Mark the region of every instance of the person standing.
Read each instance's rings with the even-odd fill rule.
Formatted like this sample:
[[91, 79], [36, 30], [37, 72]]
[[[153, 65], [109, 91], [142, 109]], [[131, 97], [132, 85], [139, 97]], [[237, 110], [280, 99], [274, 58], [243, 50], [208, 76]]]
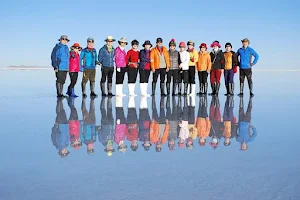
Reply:
[[126, 71], [127, 73], [126, 55], [125, 46], [128, 45], [127, 39], [124, 37], [123, 37], [118, 41], [119, 45], [115, 51], [115, 57], [116, 71], [117, 69], [116, 76], [116, 95], [119, 96], [125, 96], [127, 95], [123, 94], [123, 84]]
[[[240, 66], [239, 64], [240, 70], [240, 91], [239, 96], [243, 96], [244, 82], [246, 76], [247, 78], [248, 84], [250, 92], [250, 96], [252, 97], [254, 96], [253, 91], [252, 72], [252, 67], [258, 62], [259, 58], [259, 56], [255, 50], [250, 47], [249, 46], [250, 42], [249, 39], [246, 38], [242, 40], [243, 47], [240, 48], [237, 52], [237, 57], [239, 58]], [[252, 57], [254, 57], [255, 58], [252, 63]]]
[[199, 91], [198, 95], [206, 95], [207, 93], [207, 89], [208, 85], [207, 80], [208, 74], [210, 73], [211, 69], [211, 58], [209, 52], [207, 52], [207, 45], [204, 43], [203, 42], [200, 46], [200, 50], [198, 56], [198, 62], [196, 63], [198, 74], [200, 89], [200, 93]]
[[164, 93], [165, 81], [166, 74], [169, 70], [170, 65], [170, 61], [169, 54], [167, 48], [163, 46], [163, 42], [162, 38], [157, 38], [156, 43], [157, 45], [151, 51], [150, 57], [151, 59], [151, 68], [153, 73], [152, 90], [152, 96], [156, 95], [155, 94], [156, 85], [158, 77], [159, 75], [160, 77], [160, 82], [161, 96], [166, 96], [165, 91]]
[[236, 54], [233, 50], [232, 52], [232, 47], [231, 43], [226, 43], [225, 46], [226, 51], [224, 53], [225, 62], [224, 71], [225, 84], [227, 93], [225, 94], [226, 96], [233, 95], [234, 95], [234, 68], [239, 65], [237, 59]]
[[213, 92], [209, 95], [215, 96], [213, 95], [218, 95], [220, 87], [220, 82], [222, 73], [224, 69], [224, 54], [220, 48], [221, 48], [221, 46], [218, 41], [214, 41], [211, 45], [211, 48], [213, 48], [212, 52], [210, 53], [212, 65], [212, 69], [210, 75], [210, 79], [212, 91]]
[[173, 96], [177, 95], [176, 94], [176, 89], [178, 84], [179, 66], [181, 64], [180, 55], [178, 51], [176, 49], [176, 43], [174, 39], [172, 39], [169, 43], [169, 49], [170, 65], [170, 69], [168, 73], [167, 74], [167, 95], [171, 94], [170, 93], [171, 81], [173, 78], [172, 95]]
[[99, 95], [95, 94], [95, 87], [96, 67], [97, 62], [98, 64], [97, 57], [97, 53], [95, 48], [94, 47], [94, 38], [90, 37], [87, 40], [87, 47], [83, 49], [80, 55], [80, 61], [82, 64], [83, 71], [82, 84], [82, 94], [83, 98], [86, 98], [87, 97], [86, 92], [86, 84], [89, 80], [90, 82], [90, 96], [92, 97], [96, 97]]
[[107, 43], [99, 50], [98, 59], [101, 65], [101, 71], [102, 71], [100, 87], [101, 87], [102, 96], [106, 96], [105, 89], [105, 84], [107, 79], [107, 84], [108, 96], [114, 96], [112, 92], [112, 81], [114, 70], [114, 50], [113, 43], [115, 40], [112, 36], [108, 36], [104, 41]]
[[186, 50], [190, 53], [189, 70], [189, 85], [188, 94], [192, 96], [195, 96], [195, 89], [196, 87], [195, 82], [196, 64], [198, 61], [198, 53], [194, 48], [195, 43], [191, 40], [187, 42], [188, 50]]
[[67, 93], [69, 96], [70, 97], [79, 97], [75, 94], [74, 89], [74, 88], [77, 82], [78, 76], [78, 72], [79, 72], [81, 67], [80, 62], [80, 56], [79, 51], [83, 50], [82, 49], [78, 43], [75, 43], [71, 48], [70, 54], [69, 67], [70, 84], [68, 87], [68, 89]]
[[139, 62], [139, 53], [138, 49], [139, 43], [136, 39], [131, 42], [132, 48], [127, 52], [126, 61], [128, 68], [128, 81], [129, 95], [132, 96], [136, 96], [134, 90], [135, 92], [135, 87], [138, 70]]
[[60, 42], [54, 46], [51, 55], [52, 66], [54, 69], [56, 77], [56, 83], [57, 97], [59, 98], [66, 97], [63, 93], [63, 86], [65, 82], [69, 65], [69, 49], [67, 45], [67, 43], [71, 40], [69, 40], [67, 35], [62, 35], [58, 41]]
[[150, 56], [152, 45], [150, 41], [148, 40], [146, 40], [143, 45], [144, 49], [140, 51], [139, 56], [140, 62], [139, 66], [140, 84], [141, 95], [144, 96], [148, 96], [147, 91], [149, 79], [151, 67], [151, 63]]
[[184, 85], [184, 95], [186, 96], [188, 92], [189, 76], [189, 69], [190, 53], [186, 51], [186, 44], [184, 42], [180, 42], [179, 46], [180, 50], [180, 56], [181, 64], [179, 66], [180, 70], [180, 74], [181, 80], [179, 82], [179, 95], [181, 95], [181, 89], [182, 81], [183, 79]]

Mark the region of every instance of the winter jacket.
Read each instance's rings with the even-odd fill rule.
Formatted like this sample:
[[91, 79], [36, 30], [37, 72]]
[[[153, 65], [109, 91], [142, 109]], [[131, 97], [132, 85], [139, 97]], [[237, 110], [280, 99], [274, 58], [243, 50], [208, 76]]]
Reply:
[[127, 134], [126, 137], [127, 135], [127, 140], [130, 141], [138, 140], [138, 127], [136, 123], [130, 123], [132, 124], [128, 124], [127, 128], [128, 128]]
[[81, 128], [81, 133], [80, 138], [83, 143], [88, 144], [92, 142], [93, 144], [96, 140], [96, 128], [95, 124], [86, 124], [82, 121], [80, 122]]
[[180, 139], [185, 140], [189, 137], [188, 121], [183, 121], [178, 125], [180, 126], [179, 137]]
[[142, 121], [140, 120], [138, 124], [139, 130], [139, 141], [143, 142], [148, 141], [150, 141], [150, 123], [152, 122], [148, 121]]
[[115, 58], [116, 68], [123, 68], [127, 67], [126, 60], [126, 52], [124, 48], [124, 50], [120, 50], [122, 49], [118, 46], [115, 50]]
[[219, 49], [219, 51], [215, 53], [216, 52], [212, 52], [210, 53], [212, 65], [212, 70], [217, 69], [224, 69], [224, 65], [225, 61], [224, 54], [221, 49], [220, 51]]
[[80, 55], [74, 51], [72, 49], [70, 52], [69, 68], [69, 72], [79, 72], [80, 70]]
[[125, 141], [127, 132], [127, 125], [125, 124], [117, 124], [115, 128], [114, 141], [115, 139], [116, 144], [119, 144], [120, 141]]
[[63, 43], [58, 43], [53, 49], [51, 55], [52, 66], [53, 68], [57, 68], [60, 71], [68, 71], [69, 67], [69, 59], [70, 55], [68, 46], [66, 45], [61, 44]]
[[102, 146], [106, 146], [108, 141], [114, 141], [114, 130], [113, 125], [109, 124], [104, 124], [106, 125], [101, 125], [103, 126], [99, 129], [98, 136], [99, 142], [100, 142], [104, 145]]
[[81, 53], [80, 56], [80, 61], [82, 65], [83, 68], [86, 69], [95, 69], [96, 67], [97, 57], [97, 53], [95, 49], [94, 48], [91, 50], [88, 48], [84, 48]]
[[60, 151], [65, 148], [68, 147], [70, 138], [70, 136], [68, 132], [69, 130], [68, 124], [59, 124], [58, 126], [54, 126], [52, 129], [52, 141], [54, 146]]
[[197, 71], [210, 71], [211, 69], [211, 64], [212, 66], [211, 59], [209, 52], [205, 51], [206, 52], [201, 52], [201, 50], [198, 54], [198, 62], [196, 63], [197, 69]]
[[80, 124], [79, 120], [70, 120], [69, 123], [69, 127], [70, 141], [74, 141], [79, 139], [80, 137]]
[[190, 51], [188, 49], [188, 51], [190, 55], [189, 66], [195, 66], [198, 61], [198, 52], [194, 49]]
[[[239, 132], [238, 130], [236, 141], [237, 141], [241, 143], [243, 142], [247, 143], [253, 141], [254, 139], [257, 135], [257, 131], [255, 127], [251, 125], [247, 122], [243, 122], [243, 121], [239, 123]], [[252, 134], [250, 133], [250, 129], [252, 129]]]
[[180, 53], [181, 65], [181, 69], [184, 70], [189, 70], [190, 54], [189, 52], [185, 51], [181, 52]]
[[[150, 55], [151, 60], [153, 60], [153, 62], [151, 62], [151, 69], [160, 69], [160, 55], [159, 57], [160, 52], [159, 48], [157, 46], [153, 48], [152, 49]], [[164, 47], [162, 47], [162, 53], [165, 59], [167, 69], [168, 68], [170, 67], [170, 60], [168, 50]]]
[[[237, 52], [237, 58], [240, 58], [239, 61], [240, 62], [239, 67], [242, 69], [249, 69], [258, 62], [259, 58], [259, 56], [254, 49], [253, 49], [249, 47], [248, 46], [245, 50], [242, 46]], [[252, 55], [255, 58], [253, 62], [252, 61]]]
[[140, 51], [139, 56], [140, 62], [139, 67], [140, 69], [149, 70], [151, 69], [151, 65], [150, 56], [151, 50], [148, 51], [144, 49]]
[[114, 67], [114, 47], [111, 52], [108, 52], [108, 50], [107, 45], [104, 45], [99, 51], [98, 57], [98, 61], [101, 63], [102, 67]]
[[227, 70], [233, 69], [236, 66], [238, 66], [238, 62], [236, 54], [234, 51], [229, 51], [231, 52], [224, 52], [225, 64], [225, 65], [224, 69]]
[[[128, 51], [126, 57], [126, 62], [127, 66], [135, 68], [138, 68], [139, 62], [139, 51], [135, 51], [132, 49]], [[137, 64], [135, 67], [133, 63], [136, 63]]]
[[211, 127], [211, 123], [209, 119], [201, 118], [197, 118], [196, 127], [197, 127], [198, 135], [199, 138], [205, 138], [209, 136], [210, 131]]
[[178, 51], [177, 50], [173, 51], [169, 50], [170, 64], [170, 69], [172, 70], [179, 69], [179, 65], [181, 64], [180, 55]]
[[167, 141], [169, 133], [169, 124], [165, 124], [165, 128], [163, 133], [160, 133], [159, 129], [159, 125], [157, 121], [153, 120], [152, 121], [150, 125], [150, 140], [153, 144], [157, 144], [158, 143], [163, 144]]
[[196, 139], [198, 134], [197, 129], [195, 124], [189, 124], [188, 126], [189, 134], [189, 138], [192, 138], [194, 141]]

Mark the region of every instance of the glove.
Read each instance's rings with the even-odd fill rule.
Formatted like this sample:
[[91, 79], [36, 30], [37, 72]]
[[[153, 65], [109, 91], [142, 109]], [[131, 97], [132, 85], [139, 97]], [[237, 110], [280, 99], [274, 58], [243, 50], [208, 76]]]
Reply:
[[117, 68], [117, 72], [121, 72], [121, 68]]
[[191, 58], [190, 61], [193, 62], [194, 62], [194, 58]]
[[100, 65], [100, 62], [98, 61], [95, 62], [96, 65]]
[[54, 67], [54, 71], [57, 72], [58, 72], [58, 67]]

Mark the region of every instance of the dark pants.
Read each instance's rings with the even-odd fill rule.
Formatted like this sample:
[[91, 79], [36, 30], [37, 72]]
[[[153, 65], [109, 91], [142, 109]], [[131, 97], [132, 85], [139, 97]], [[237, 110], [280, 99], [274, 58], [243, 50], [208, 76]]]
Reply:
[[191, 84], [195, 84], [195, 66], [189, 66], [189, 83]]
[[198, 111], [198, 116], [197, 114], [198, 118], [207, 118], [208, 117], [207, 108], [204, 106], [199, 106]]
[[69, 72], [69, 74], [71, 82], [69, 86], [70, 88], [74, 88], [77, 82], [78, 76], [78, 72]]
[[56, 83], [64, 84], [66, 79], [67, 73], [67, 71], [59, 71], [55, 73], [56, 75], [56, 79], [57, 77]]
[[140, 83], [148, 83], [149, 82], [150, 70], [139, 69], [140, 79]]
[[138, 70], [137, 68], [129, 67], [128, 70], [128, 82], [129, 84], [136, 83], [137, 76]]
[[189, 83], [189, 71], [188, 70], [184, 70], [180, 72], [179, 75], [178, 81], [179, 80], [178, 82], [180, 83], [184, 82], [185, 83]]
[[215, 83], [220, 83], [220, 82], [222, 71], [221, 69], [213, 69], [210, 74], [210, 81], [212, 84]]
[[107, 78], [108, 82], [108, 83], [112, 83], [113, 74], [114, 72], [114, 68], [112, 67], [102, 67], [101, 70], [102, 72], [101, 83], [105, 83]]
[[252, 69], [241, 69], [239, 70], [240, 72], [240, 83], [244, 83], [245, 79], [245, 77], [247, 77], [248, 83], [248, 84], [252, 84]]
[[121, 68], [120, 67], [120, 71], [117, 71], [116, 74], [116, 84], [123, 84], [125, 75], [126, 71], [127, 73], [127, 68], [125, 67]]
[[173, 77], [173, 84], [176, 83], [178, 83], [179, 70], [177, 69], [172, 69], [174, 70], [169, 70], [167, 74], [167, 83], [171, 83]]
[[123, 107], [116, 107], [116, 120], [120, 120], [120, 124], [126, 124], [126, 120]]
[[136, 108], [128, 108], [127, 120], [127, 124], [136, 124], [138, 119], [137, 116]]
[[207, 71], [199, 71], [198, 73], [199, 83], [207, 83], [208, 74]]
[[232, 69], [228, 70], [224, 70], [224, 74], [225, 82], [226, 85], [230, 83], [234, 83], [234, 70]]
[[159, 75], [160, 77], [160, 82], [163, 83], [165, 82], [166, 72], [166, 68], [162, 68], [164, 69], [156, 69], [153, 75], [153, 83], [157, 83], [158, 77]]
[[85, 85], [89, 80], [91, 83], [95, 82], [96, 70], [97, 69], [85, 69], [83, 73], [82, 81]]

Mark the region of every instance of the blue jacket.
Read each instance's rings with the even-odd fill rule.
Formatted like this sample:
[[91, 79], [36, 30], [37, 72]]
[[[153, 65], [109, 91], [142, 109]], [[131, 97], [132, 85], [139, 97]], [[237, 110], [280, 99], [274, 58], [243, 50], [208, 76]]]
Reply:
[[[239, 67], [242, 69], [249, 69], [258, 62], [259, 56], [252, 48], [248, 47], [245, 50], [243, 47], [239, 49], [236, 54], [237, 54], [237, 58], [241, 57], [240, 58], [240, 63]], [[253, 62], [252, 61], [252, 55], [255, 58]]]
[[[87, 69], [95, 69], [96, 67], [97, 57], [97, 53], [95, 49], [91, 50], [87, 49], [89, 48], [84, 48], [81, 53], [80, 56], [80, 63], [82, 68]], [[82, 72], [82, 69], [81, 70]]]
[[[139, 57], [140, 61], [139, 68], [141, 69], [145, 69], [146, 64], [148, 63], [150, 67], [150, 58], [147, 57], [147, 51], [144, 49], [143, 48], [140, 52]], [[150, 54], [150, 49], [149, 51], [149, 56]]]
[[52, 141], [54, 146], [60, 151], [65, 148], [68, 147], [70, 138], [69, 131], [69, 125], [67, 124], [59, 124], [58, 126], [54, 126], [52, 129]]
[[57, 68], [60, 71], [68, 71], [69, 67], [69, 49], [67, 45], [63, 45], [62, 43], [58, 43], [53, 49], [51, 55], [51, 59], [53, 68]]
[[239, 123], [239, 131], [238, 131], [236, 140], [241, 143], [243, 142], [247, 143], [253, 141], [254, 139], [257, 135], [257, 131], [255, 127], [254, 126], [250, 126], [250, 129], [251, 127], [253, 133], [251, 134], [253, 135], [250, 135], [249, 130], [249, 123], [247, 122], [243, 122], [243, 121]]
[[114, 49], [110, 52], [107, 51], [107, 47], [105, 44], [99, 51], [98, 57], [98, 61], [102, 64], [102, 67], [114, 67]]

